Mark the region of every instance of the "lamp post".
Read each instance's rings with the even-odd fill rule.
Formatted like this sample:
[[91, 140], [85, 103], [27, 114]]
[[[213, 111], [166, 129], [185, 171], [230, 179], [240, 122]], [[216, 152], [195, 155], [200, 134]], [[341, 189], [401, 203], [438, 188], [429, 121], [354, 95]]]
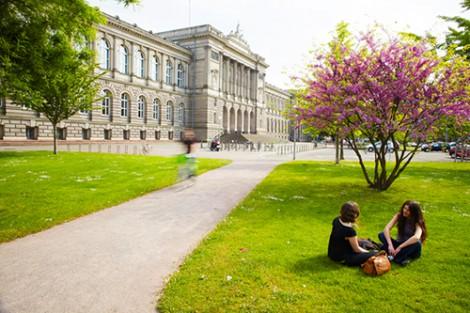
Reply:
[[299, 134], [299, 128], [300, 124], [298, 119], [296, 117], [296, 126], [294, 127], [293, 140], [294, 138], [293, 149], [293, 160], [296, 160], [296, 141], [298, 140]]

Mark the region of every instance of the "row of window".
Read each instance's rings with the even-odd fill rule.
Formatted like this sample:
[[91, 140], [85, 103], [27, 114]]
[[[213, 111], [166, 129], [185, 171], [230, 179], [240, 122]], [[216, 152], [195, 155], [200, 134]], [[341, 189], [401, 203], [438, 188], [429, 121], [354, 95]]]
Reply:
[[[111, 47], [106, 39], [102, 38], [99, 43], [99, 51], [98, 55], [99, 59], [99, 64], [102, 69], [111, 70]], [[127, 75], [130, 73], [129, 64], [129, 59], [130, 55], [127, 47], [122, 44], [119, 48], [119, 65], [118, 70], [122, 73]], [[135, 53], [135, 73], [138, 77], [145, 78], [145, 60], [144, 53], [140, 50]], [[149, 75], [150, 79], [157, 81], [159, 76], [159, 69], [160, 63], [159, 59], [156, 55], [152, 55], [151, 64], [149, 70]], [[180, 63], [177, 66], [177, 72], [176, 83], [178, 87], [182, 88], [186, 87], [185, 80], [186, 75], [184, 65]], [[165, 84], [172, 85], [174, 80], [173, 75], [173, 64], [171, 60], [167, 60], [165, 70]]]
[[[112, 93], [108, 90], [103, 90], [103, 98], [101, 108], [102, 115], [110, 116], [111, 112], [112, 98]], [[120, 117], [129, 117], [130, 97], [128, 93], [122, 93], [120, 100]], [[146, 100], [144, 96], [139, 96], [137, 100], [137, 117], [143, 119], [144, 119], [146, 110]], [[155, 98], [152, 103], [152, 119], [154, 120], [161, 121], [160, 113], [161, 107], [160, 100], [157, 98]], [[176, 122], [175, 121], [175, 110], [174, 105], [172, 101], [168, 101], [166, 105], [166, 120], [172, 123]], [[182, 103], [177, 107], [176, 114], [176, 121], [183, 123], [185, 119], [184, 108], [184, 104]]]
[[268, 95], [266, 95], [266, 102], [267, 106], [271, 109], [283, 110], [285, 107], [285, 100], [284, 100], [281, 98], [276, 97]]
[[[39, 127], [37, 126], [34, 127], [26, 126], [26, 138], [32, 140], [37, 140], [39, 136]], [[66, 140], [67, 136], [67, 128], [57, 128], [57, 139], [62, 140]], [[91, 140], [91, 128], [82, 128], [82, 140]], [[103, 138], [106, 140], [111, 140], [113, 133], [112, 129], [103, 129]], [[130, 130], [122, 130], [122, 138], [125, 140], [130, 140]], [[147, 139], [147, 130], [140, 130], [139, 136], [142, 141]], [[155, 134], [155, 139], [158, 140], [161, 138], [161, 131], [156, 129]], [[168, 139], [173, 140], [173, 131], [168, 131]], [[3, 127], [0, 127], [0, 139], [3, 139]]]
[[287, 132], [288, 124], [288, 122], [286, 121], [271, 119], [268, 118], [267, 121], [267, 132], [271, 132], [278, 133]]

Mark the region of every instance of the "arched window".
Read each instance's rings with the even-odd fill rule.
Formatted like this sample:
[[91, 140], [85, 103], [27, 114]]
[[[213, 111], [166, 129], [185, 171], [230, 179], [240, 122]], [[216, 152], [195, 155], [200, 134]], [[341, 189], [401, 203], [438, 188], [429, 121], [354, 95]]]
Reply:
[[128, 117], [129, 109], [129, 96], [127, 93], [123, 93], [121, 96], [121, 116], [124, 117]]
[[138, 118], [144, 119], [145, 109], [145, 100], [144, 96], [139, 96], [137, 103], [137, 110]]
[[172, 126], [174, 123], [174, 107], [172, 102], [170, 100], [167, 104], [166, 116], [167, 122], [168, 120], [171, 124]]
[[160, 102], [156, 97], [153, 101], [152, 112], [152, 116], [154, 120], [159, 120], [160, 118]]
[[143, 78], [144, 76], [144, 61], [145, 61], [143, 53], [139, 50], [139, 52], [138, 50], [135, 57], [136, 63], [135, 70], [136, 68], [136, 75], [139, 77]]
[[171, 85], [173, 82], [173, 73], [172, 75], [173, 70], [173, 66], [170, 60], [167, 60], [166, 65], [166, 84]]
[[102, 115], [110, 116], [110, 111], [112, 100], [112, 95], [110, 91], [108, 90], [104, 90], [103, 93], [103, 97], [101, 109], [102, 109]]
[[119, 67], [120, 72], [124, 73], [125, 74], [129, 74], [129, 55], [127, 47], [126, 47], [123, 45], [121, 45], [119, 54], [120, 56], [120, 69]]
[[183, 88], [185, 83], [184, 77], [185, 75], [184, 68], [183, 64], [179, 63], [177, 69], [177, 86], [181, 88]]
[[150, 71], [150, 77], [151, 79], [156, 81], [158, 80], [159, 72], [159, 61], [158, 57], [154, 55], [152, 58], [151, 66]]
[[110, 46], [107, 40], [103, 38], [100, 40], [99, 47], [99, 62], [100, 68], [109, 70], [110, 68], [111, 70], [111, 61], [110, 59], [111, 55], [110, 50]]

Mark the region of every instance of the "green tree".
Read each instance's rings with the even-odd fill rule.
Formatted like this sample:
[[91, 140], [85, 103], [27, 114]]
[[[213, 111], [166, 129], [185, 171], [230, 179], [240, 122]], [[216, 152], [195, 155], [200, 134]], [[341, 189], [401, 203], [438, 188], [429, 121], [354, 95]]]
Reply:
[[[463, 17], [458, 16], [450, 17], [443, 16], [442, 19], [448, 22], [452, 22], [456, 24], [456, 27], [449, 27], [449, 32], [446, 37], [445, 46], [450, 47], [454, 47], [456, 52], [457, 53], [467, 58], [467, 60], [470, 60], [470, 20]], [[470, 0], [464, 0], [461, 4], [465, 11], [470, 10]]]
[[8, 94], [15, 101], [43, 114], [51, 122], [53, 129], [54, 146], [53, 151], [57, 154], [57, 125], [63, 120], [67, 119], [75, 114], [80, 110], [91, 110], [91, 105], [96, 99], [98, 91], [98, 85], [96, 81], [100, 75], [93, 74], [95, 66], [92, 61], [93, 53], [88, 49], [75, 49], [67, 36], [57, 31], [51, 39], [49, 45], [42, 50], [41, 58], [34, 61], [27, 73], [28, 77], [27, 83], [15, 84]]
[[[95, 68], [95, 57], [90, 43], [95, 39], [96, 25], [105, 21], [98, 9], [90, 6], [83, 0], [5, 0], [0, 2], [0, 97], [8, 97], [15, 103], [23, 105], [45, 115], [53, 125], [54, 131], [54, 153], [57, 153], [56, 140], [56, 127], [59, 122], [68, 118], [79, 110], [89, 110], [97, 92]], [[136, 3], [139, 0], [118, 0], [125, 5]]]

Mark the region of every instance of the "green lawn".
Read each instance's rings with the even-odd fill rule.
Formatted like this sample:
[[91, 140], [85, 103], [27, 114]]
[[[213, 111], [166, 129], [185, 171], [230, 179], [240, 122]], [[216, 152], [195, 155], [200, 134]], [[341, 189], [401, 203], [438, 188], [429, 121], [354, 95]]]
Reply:
[[[335, 166], [329, 163], [309, 162], [296, 162], [281, 165], [250, 194], [201, 244], [185, 261], [178, 272], [172, 276], [159, 301], [158, 308], [161, 312], [379, 312], [468, 312], [470, 308], [470, 163], [413, 163], [387, 192], [377, 192], [367, 188], [358, 166], [354, 162]], [[429, 236], [421, 258], [406, 267], [393, 266], [392, 271], [380, 277], [367, 277], [357, 268], [349, 268], [330, 261], [326, 255], [332, 219], [337, 216], [342, 203], [348, 200], [357, 201], [361, 207], [358, 234], [378, 241], [377, 235], [406, 199], [419, 200], [424, 207]]]
[[[111, 154], [83, 153], [71, 153], [61, 152], [57, 155], [47, 152], [0, 152], [0, 242], [7, 241], [48, 228], [52, 226], [95, 211], [114, 205], [175, 183], [177, 170], [176, 158], [170, 158], [150, 156], [138, 156]], [[200, 173], [225, 165], [229, 161], [201, 159], [198, 164]]]

